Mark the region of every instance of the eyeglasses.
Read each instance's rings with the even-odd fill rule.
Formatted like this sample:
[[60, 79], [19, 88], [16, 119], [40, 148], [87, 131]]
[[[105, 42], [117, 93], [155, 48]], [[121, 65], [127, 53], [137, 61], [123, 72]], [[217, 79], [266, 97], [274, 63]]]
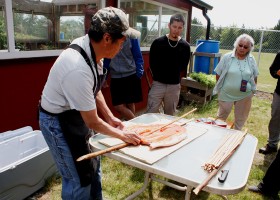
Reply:
[[244, 49], [248, 49], [249, 47], [241, 44], [237, 45], [241, 48], [243, 47]]

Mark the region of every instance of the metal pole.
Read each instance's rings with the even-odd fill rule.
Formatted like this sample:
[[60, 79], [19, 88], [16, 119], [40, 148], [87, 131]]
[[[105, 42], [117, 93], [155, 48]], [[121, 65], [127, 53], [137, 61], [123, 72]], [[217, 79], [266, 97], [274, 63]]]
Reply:
[[210, 29], [211, 21], [207, 14], [205, 13], [207, 13], [207, 9], [205, 7], [203, 10], [203, 16], [206, 18], [207, 22], [206, 38], [206, 40], [209, 40], [210, 34]]
[[162, 6], [161, 6], [157, 9], [159, 9], [159, 13], [158, 26], [158, 37], [162, 36], [161, 35], [161, 33], [162, 29], [161, 31], [162, 26], [161, 22], [162, 24]]
[[257, 66], [259, 67], [260, 58], [262, 46], [263, 39], [264, 31], [263, 29], [262, 32], [260, 40], [260, 46], [258, 55], [258, 59]]

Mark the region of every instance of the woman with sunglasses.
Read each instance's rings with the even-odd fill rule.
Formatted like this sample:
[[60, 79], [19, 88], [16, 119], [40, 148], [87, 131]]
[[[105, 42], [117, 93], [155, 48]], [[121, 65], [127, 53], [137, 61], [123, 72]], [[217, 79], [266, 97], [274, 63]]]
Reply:
[[241, 130], [245, 123], [248, 117], [251, 106], [252, 98], [256, 90], [257, 77], [259, 73], [258, 70], [255, 59], [251, 53], [254, 47], [254, 41], [252, 37], [247, 34], [243, 34], [238, 37], [234, 43], [234, 50], [224, 55], [218, 64], [215, 70], [217, 83], [214, 89], [214, 94], [218, 94], [219, 110], [218, 108], [217, 118], [222, 120], [226, 120], [231, 112], [233, 105], [234, 107], [234, 128], [237, 130]]

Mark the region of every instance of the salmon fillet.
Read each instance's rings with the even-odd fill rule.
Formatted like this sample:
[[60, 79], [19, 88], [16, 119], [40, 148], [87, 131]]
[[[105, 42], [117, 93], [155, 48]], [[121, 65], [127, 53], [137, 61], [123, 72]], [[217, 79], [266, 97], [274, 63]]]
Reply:
[[139, 134], [141, 138], [141, 144], [150, 146], [151, 149], [153, 149], [161, 147], [166, 147], [174, 145], [180, 142], [185, 139], [186, 139], [187, 135], [185, 127], [175, 124], [171, 124], [159, 130], [156, 130], [163, 126], [165, 125], [163, 124], [155, 124], [151, 125], [134, 125], [126, 127], [125, 129], [131, 131], [135, 132]]
[[179, 143], [185, 139], [187, 138], [187, 134], [184, 132], [185, 133], [176, 134], [157, 142], [153, 142], [149, 145], [151, 149], [159, 148], [160, 147], [166, 147], [174, 145]]
[[124, 128], [124, 130], [131, 131], [136, 133], [140, 135], [148, 135], [153, 131], [163, 126], [164, 125], [159, 124], [147, 125], [139, 125], [135, 124], [137, 125], [131, 125]]

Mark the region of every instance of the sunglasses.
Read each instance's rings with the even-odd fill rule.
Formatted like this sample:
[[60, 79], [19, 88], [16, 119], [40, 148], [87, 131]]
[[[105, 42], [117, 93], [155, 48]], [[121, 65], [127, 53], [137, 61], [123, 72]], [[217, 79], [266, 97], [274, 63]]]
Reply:
[[241, 44], [237, 45], [241, 48], [243, 47], [244, 49], [248, 49], [249, 47]]

